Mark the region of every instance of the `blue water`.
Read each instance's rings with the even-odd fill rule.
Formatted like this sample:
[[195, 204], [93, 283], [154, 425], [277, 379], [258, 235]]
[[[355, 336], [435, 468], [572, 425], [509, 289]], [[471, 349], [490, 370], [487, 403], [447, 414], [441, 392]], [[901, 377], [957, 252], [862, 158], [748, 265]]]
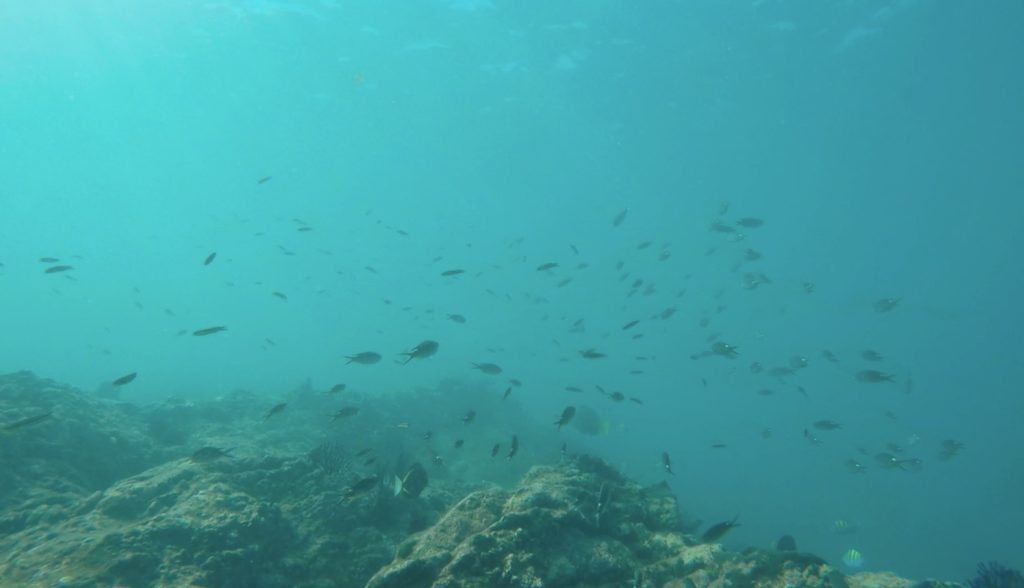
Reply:
[[[130, 390], [142, 401], [175, 395], [209, 399], [241, 387], [276, 396], [306, 378], [371, 391], [403, 391], [453, 378], [505, 388], [468, 369], [470, 362], [495, 361], [525, 384], [517, 396], [541, 424], [569, 403], [591, 405], [612, 423], [609, 435], [578, 440], [645, 484], [665, 479], [660, 452], [671, 453], [676, 475], [669, 479], [687, 512], [709, 523], [740, 516], [741, 527], [725, 538], [728, 547], [768, 546], [783, 532], [837, 565], [851, 547], [863, 554], [863, 568], [917, 577], [966, 578], [981, 559], [1024, 568], [1023, 363], [1020, 358], [1024, 144], [1024, 4], [1018, 1], [895, 0], [589, 1], [432, 0], [423, 2], [269, 1], [86, 2], [44, 0], [0, 5], [0, 372], [27, 369], [90, 391], [129, 371], [141, 374]], [[342, 357], [368, 348], [395, 354], [426, 338], [441, 341], [441, 353], [411, 369], [346, 370]], [[924, 463], [921, 472], [882, 469], [872, 457], [892, 441]], [[762, 217], [765, 226], [725, 235], [708, 229], [719, 217], [732, 226], [741, 217]], [[713, 334], [738, 347], [738, 359], [689, 357], [708, 349]], [[786, 366], [797, 355], [810, 365], [782, 381], [748, 368]], [[894, 373], [896, 384], [863, 384], [852, 375], [866, 367]], [[842, 422], [841, 431], [814, 431], [823, 444], [808, 444], [802, 431], [820, 418]], [[594, 393], [594, 384], [643, 399], [644, 405], [611, 402]], [[945, 438], [962, 442], [966, 449], [947, 463], [935, 458]], [[75, 270], [45, 275], [42, 256], [55, 256]], [[175, 334], [216, 325], [229, 331], [207, 339]], [[773, 281], [752, 290], [743, 287], [746, 273], [763, 273]], [[837, 518], [856, 523], [851, 536], [830, 532]], [[901, 298], [891, 312], [875, 312], [876, 299]], [[594, 347], [609, 357], [583, 361], [577, 351]], [[859, 358], [865, 348], [885, 355], [877, 366]], [[853, 457], [868, 469], [854, 475], [843, 464]], [[650, 318], [670, 306], [678, 310], [668, 321]], [[438, 276], [452, 267], [468, 270], [454, 279]], [[465, 326], [446, 320], [448, 312], [467, 316]], [[534, 270], [545, 261], [561, 264], [549, 273]], [[764, 258], [740, 263], [748, 247]], [[583, 387], [586, 400], [562, 388]], [[586, 332], [569, 332], [582, 317]]]

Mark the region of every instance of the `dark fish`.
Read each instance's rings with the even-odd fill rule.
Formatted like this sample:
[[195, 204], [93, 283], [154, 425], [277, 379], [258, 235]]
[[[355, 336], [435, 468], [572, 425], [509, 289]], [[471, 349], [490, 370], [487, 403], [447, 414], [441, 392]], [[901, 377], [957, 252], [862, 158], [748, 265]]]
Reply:
[[863, 370], [858, 372], [855, 377], [857, 381], [864, 383], [873, 383], [894, 382], [894, 375], [874, 370]]
[[215, 252], [211, 252], [205, 259], [203, 263], [204, 267], [209, 265], [213, 262], [217, 255], [217, 253]]
[[369, 448], [365, 448], [357, 452], [356, 455], [358, 457], [362, 457], [374, 451], [375, 450], [371, 447]]
[[878, 300], [874, 304], [874, 310], [878, 313], [883, 313], [888, 312], [897, 307], [901, 301], [901, 298], [883, 298]]
[[644, 405], [643, 401], [635, 397], [629, 397], [629, 400], [634, 403], [640, 405]]
[[833, 363], [838, 363], [839, 361], [832, 351], [825, 349], [821, 353], [824, 358], [829, 361]]
[[734, 519], [716, 524], [710, 527], [702, 536], [702, 541], [705, 543], [710, 543], [718, 541], [734, 528], [741, 525], [737, 522], [738, 517], [735, 517]]
[[58, 265], [47, 268], [44, 273], [50, 274], [64, 272], [74, 269], [73, 266], [67, 265]]
[[193, 336], [206, 336], [222, 332], [227, 330], [227, 326], [216, 326], [214, 327], [210, 327], [197, 330], [192, 333]]
[[339, 393], [345, 390], [347, 386], [343, 383], [339, 383], [334, 385], [327, 393], [331, 394]]
[[428, 485], [428, 476], [425, 468], [420, 463], [416, 462], [410, 468], [401, 478], [395, 476], [393, 483], [393, 492], [395, 496], [402, 496], [408, 498], [415, 498], [419, 496]]
[[536, 269], [536, 271], [544, 271], [552, 269], [558, 266], [560, 264], [553, 262], [549, 262], [539, 265]]
[[462, 269], [453, 269], [444, 271], [440, 275], [444, 277], [448, 277], [457, 275], [461, 274], [466, 271]]
[[511, 461], [510, 460], [517, 454], [519, 446], [517, 435], [513, 435], [512, 440], [510, 445], [510, 449], [507, 455], [507, 460]]
[[279, 403], [271, 408], [265, 415], [264, 420], [266, 420], [274, 416], [283, 412], [287, 408], [287, 403]]
[[625, 331], [637, 325], [640, 321], [638, 320], [633, 320], [624, 325], [621, 330]]
[[462, 324], [466, 323], [466, 318], [459, 314], [450, 314], [447, 315], [450, 320], [457, 323]]
[[461, 419], [464, 424], [468, 424], [474, 420], [476, 416], [476, 412], [474, 410], [470, 410]]
[[762, 219], [753, 217], [746, 217], [740, 219], [735, 223], [738, 225], [747, 228], [757, 228], [763, 226], [764, 222]]
[[711, 345], [711, 351], [713, 354], [722, 356], [731, 359], [738, 357], [738, 347], [721, 341], [717, 341]]
[[821, 430], [836, 430], [842, 428], [841, 424], [831, 420], [820, 420], [813, 423], [814, 428]]
[[593, 359], [602, 358], [606, 357], [606, 354], [597, 351], [591, 348], [591, 349], [582, 350], [579, 352], [582, 357], [588, 359]]
[[712, 223], [709, 228], [712, 232], [729, 233], [735, 233], [736, 231], [733, 227], [726, 224], [719, 220]]
[[348, 418], [356, 415], [360, 410], [356, 407], [352, 406], [348, 406], [340, 409], [334, 414], [332, 420], [336, 420], [344, 418]]
[[664, 470], [668, 473], [674, 476], [674, 473], [672, 469], [671, 460], [670, 455], [666, 452], [662, 452], [662, 462]]
[[344, 490], [343, 497], [344, 499], [349, 500], [362, 496], [372, 491], [378, 486], [379, 480], [378, 476], [372, 476], [361, 479]]
[[501, 447], [501, 443], [496, 443], [492, 448], [491, 452], [491, 456], [492, 458], [496, 456], [499, 452]]
[[806, 440], [813, 445], [819, 446], [822, 445], [822, 441], [814, 435], [806, 428], [803, 431], [803, 435]]
[[3, 431], [11, 431], [31, 426], [45, 421], [51, 418], [53, 414], [52, 411], [41, 414], [25, 418], [3, 426]]
[[353, 363], [364, 365], [370, 365], [378, 363], [381, 359], [381, 355], [375, 352], [365, 351], [356, 354], [352, 356], [346, 356], [347, 361], [346, 365]]
[[271, 180], [273, 176], [265, 176], [257, 180], [258, 185], [259, 184], [263, 184]]
[[459, 439], [454, 442], [453, 448], [457, 449], [461, 449], [464, 445], [464, 440], [460, 439]]
[[617, 227], [621, 225], [625, 219], [628, 213], [629, 209], [627, 207], [617, 214], [613, 219], [612, 223], [613, 227]]
[[852, 459], [848, 459], [845, 463], [846, 467], [853, 473], [865, 473], [866, 470], [865, 466], [856, 460]]
[[481, 364], [473, 363], [473, 369], [477, 369], [485, 374], [492, 375], [496, 375], [502, 373], [503, 369], [496, 364], [490, 363], [479, 363]]
[[39, 262], [44, 263], [57, 263], [60, 261], [59, 258], [51, 257], [41, 257], [40, 259], [39, 257]]
[[304, 226], [296, 229], [299, 232], [309, 232], [313, 230], [313, 227]]
[[579, 251], [575, 245], [571, 244], [569, 246], [574, 253], [575, 255], [579, 255]]
[[512, 387], [511, 386], [507, 388], [502, 397], [502, 401], [506, 399], [510, 396], [512, 391]]
[[208, 463], [227, 456], [232, 450], [232, 448], [224, 450], [216, 447], [206, 446], [195, 451], [189, 458], [192, 462], [201, 463]]
[[563, 390], [570, 392], [583, 392], [581, 391], [583, 390], [578, 387], [574, 386], [566, 386]]
[[574, 417], [577, 409], [573, 406], [567, 406], [563, 411], [560, 417], [554, 424], [560, 431], [561, 427], [567, 425]]
[[378, 458], [379, 457], [376, 456], [369, 458], [363, 462], [364, 467], [367, 467], [375, 463], [378, 459]]
[[723, 443], [715, 443], [711, 445], [711, 448], [716, 449], [720, 449], [727, 448], [727, 445]]
[[288, 297], [284, 293], [277, 291], [273, 291], [272, 295], [284, 301], [288, 301]]
[[125, 385], [135, 380], [137, 376], [136, 371], [118, 378], [113, 381], [112, 385], [116, 387]]
[[873, 350], [865, 350], [861, 352], [862, 358], [868, 361], [876, 362], [883, 361], [883, 356], [879, 353]]
[[797, 547], [795, 539], [789, 535], [784, 535], [778, 539], [775, 544], [775, 549], [779, 551], [788, 551], [793, 552], [797, 551]]
[[509, 380], [510, 384], [515, 387], [521, 387], [522, 385], [521, 381], [517, 379], [513, 378]]
[[417, 345], [409, 352], [402, 353], [401, 355], [405, 355], [407, 358], [404, 363], [408, 363], [414, 359], [423, 359], [433, 356], [439, 350], [439, 343], [432, 340], [424, 340]]

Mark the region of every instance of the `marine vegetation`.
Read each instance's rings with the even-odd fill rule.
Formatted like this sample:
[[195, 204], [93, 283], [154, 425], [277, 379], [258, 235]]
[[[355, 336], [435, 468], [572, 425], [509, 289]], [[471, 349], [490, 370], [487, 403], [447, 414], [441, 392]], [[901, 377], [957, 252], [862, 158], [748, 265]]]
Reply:
[[977, 565], [977, 574], [975, 578], [968, 581], [969, 588], [1024, 588], [1024, 577], [1021, 572], [1015, 569], [1009, 568], [995, 561], [989, 562], [982, 562]]

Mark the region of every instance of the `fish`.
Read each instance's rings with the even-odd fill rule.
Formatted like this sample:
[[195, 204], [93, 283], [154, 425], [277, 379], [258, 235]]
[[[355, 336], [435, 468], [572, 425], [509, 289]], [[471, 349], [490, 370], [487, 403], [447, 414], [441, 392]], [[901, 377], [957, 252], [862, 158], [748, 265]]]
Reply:
[[288, 301], [288, 299], [287, 295], [283, 293], [278, 291], [275, 291], [270, 294], [284, 301]]
[[736, 225], [746, 228], [758, 228], [764, 225], [764, 221], [762, 219], [754, 217], [745, 217], [736, 221]]
[[344, 418], [348, 418], [356, 415], [359, 411], [358, 407], [351, 406], [347, 406], [338, 410], [333, 416], [332, 420], [336, 420]]
[[474, 420], [476, 416], [476, 412], [473, 410], [469, 410], [461, 419], [464, 424], [468, 424]]
[[490, 454], [492, 458], [496, 456], [499, 452], [501, 447], [501, 443], [496, 443], [492, 448], [491, 453], [492, 454]]
[[287, 403], [279, 403], [271, 408], [265, 415], [264, 420], [268, 420], [270, 418], [283, 412], [287, 408]]
[[466, 271], [462, 269], [452, 269], [444, 271], [439, 274], [443, 277], [448, 277], [455, 276], [461, 274]]
[[207, 336], [218, 333], [223, 332], [227, 330], [227, 326], [215, 326], [197, 330], [192, 333], [193, 336], [201, 337], [202, 336]]
[[111, 384], [115, 387], [123, 386], [135, 380], [137, 376], [137, 372], [132, 372], [132, 373], [125, 375], [114, 380]]
[[536, 271], [546, 271], [558, 267], [559, 264], [555, 262], [547, 262], [540, 265], [536, 268]]
[[831, 533], [838, 535], [850, 535], [856, 533], [858, 529], [857, 525], [844, 519], [836, 519], [831, 526]]
[[709, 230], [713, 232], [726, 233], [735, 233], [736, 229], [726, 224], [719, 220], [715, 220], [709, 227]]
[[404, 363], [407, 364], [414, 359], [423, 359], [433, 356], [439, 350], [439, 343], [432, 340], [424, 340], [411, 349], [413, 350], [400, 354], [408, 357]]
[[39, 262], [44, 263], [59, 263], [59, 258], [53, 257], [41, 257], [40, 259], [39, 257]]
[[513, 386], [518, 388], [522, 386], [522, 382], [518, 379], [512, 378], [513, 379], [509, 379], [509, 383]]
[[511, 385], [510, 387], [509, 385], [503, 394], [502, 399], [503, 400], [507, 399], [511, 394], [512, 390], [512, 389]]
[[257, 180], [257, 184], [259, 185], [264, 184], [271, 180], [273, 176], [264, 176]]
[[830, 420], [819, 420], [813, 423], [814, 428], [827, 431], [840, 429], [843, 427], [840, 423]]
[[350, 500], [365, 495], [378, 487], [379, 481], [378, 476], [370, 476], [359, 480], [344, 490], [343, 497], [346, 500]]
[[453, 322], [457, 323], [462, 324], [466, 323], [466, 319], [463, 315], [457, 314], [447, 314], [447, 318]]
[[394, 476], [392, 487], [393, 495], [408, 498], [415, 498], [419, 496], [428, 485], [428, 475], [426, 469], [418, 462], [412, 464], [402, 477]]
[[728, 447], [725, 443], [715, 443], [710, 446], [710, 447], [714, 449], [723, 449]]
[[613, 227], [617, 227], [621, 225], [626, 218], [626, 217], [630, 209], [626, 208], [621, 211], [613, 218], [612, 225]]
[[807, 441], [813, 445], [819, 446], [822, 445], [822, 441], [817, 437], [811, 433], [806, 427], [803, 431], [803, 436]]
[[507, 455], [507, 460], [511, 461], [512, 458], [516, 455], [518, 451], [519, 445], [518, 439], [516, 435], [513, 435], [512, 440], [510, 445], [510, 449]]
[[374, 448], [370, 447], [361, 450], [356, 453], [357, 458], [358, 457], [362, 457], [374, 451]]
[[574, 386], [566, 386], [563, 390], [570, 392], [583, 392], [581, 391], [583, 390], [578, 387]]
[[702, 541], [705, 543], [712, 543], [718, 541], [734, 528], [739, 526], [738, 516], [730, 521], [721, 522], [711, 526], [702, 536]]
[[31, 426], [45, 421], [53, 417], [53, 411], [48, 412], [28, 417], [3, 426], [2, 430], [7, 431], [11, 431]]
[[47, 274], [59, 273], [69, 271], [74, 269], [74, 267], [69, 265], [58, 265], [47, 268], [43, 272]]
[[581, 357], [588, 359], [592, 359], [605, 358], [607, 355], [592, 348], [588, 349], [579, 351]]
[[225, 450], [215, 447], [209, 446], [205, 446], [193, 452], [189, 459], [193, 462], [200, 463], [208, 463], [227, 456], [234, 448], [230, 448]]
[[476, 369], [487, 375], [497, 375], [502, 373], [503, 369], [499, 365], [491, 363], [473, 363], [473, 369]]
[[870, 369], [859, 371], [855, 376], [856, 380], [863, 383], [873, 383], [894, 382], [894, 375]]
[[568, 424], [574, 417], [577, 409], [573, 406], [568, 406], [564, 408], [564, 409], [560, 417], [554, 424], [557, 428], [559, 430], [564, 426]]
[[666, 452], [662, 452], [662, 464], [665, 471], [669, 474], [674, 476], [674, 473], [672, 469], [671, 460], [670, 455]]
[[864, 563], [863, 557], [859, 551], [851, 548], [842, 556], [841, 560], [843, 564], [850, 568], [858, 569], [863, 567]]
[[330, 394], [334, 394], [342, 392], [346, 389], [347, 385], [343, 383], [339, 383], [334, 385], [328, 392]]
[[211, 252], [204, 260], [203, 265], [206, 266], [210, 265], [214, 260], [216, 258], [217, 254], [216, 252]]
[[861, 352], [861, 357], [867, 361], [878, 362], [883, 361], [884, 357], [879, 353], [873, 350], [868, 349]]
[[717, 341], [711, 345], [711, 354], [717, 355], [731, 359], [738, 357], [738, 347], [722, 341]]
[[853, 473], [861, 474], [866, 472], [865, 466], [858, 461], [854, 459], [849, 459], [843, 464]]
[[838, 363], [839, 361], [837, 357], [830, 350], [824, 349], [821, 353], [824, 358], [829, 361], [833, 363]]
[[459, 439], [454, 442], [453, 447], [456, 449], [461, 449], [464, 445], [464, 441], [465, 440]]
[[789, 535], [783, 535], [775, 542], [775, 549], [778, 551], [786, 551], [793, 552], [797, 551], [797, 545], [795, 539]]
[[885, 313], [891, 311], [899, 305], [902, 299], [898, 298], [887, 297], [879, 299], [872, 305], [876, 313]]
[[633, 320], [625, 324], [621, 329], [622, 331], [628, 330], [633, 327], [637, 325], [641, 321], [637, 320]]
[[364, 365], [370, 365], [378, 363], [381, 359], [382, 356], [378, 353], [370, 351], [364, 351], [351, 356], [346, 356], [347, 361], [346, 365], [353, 363]]

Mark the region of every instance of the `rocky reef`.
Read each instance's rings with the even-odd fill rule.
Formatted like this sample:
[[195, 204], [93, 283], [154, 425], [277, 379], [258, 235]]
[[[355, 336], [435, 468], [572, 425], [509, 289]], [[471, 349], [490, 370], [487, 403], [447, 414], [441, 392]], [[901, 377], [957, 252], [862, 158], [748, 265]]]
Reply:
[[[351, 491], [366, 472], [346, 443], [314, 434], [308, 428], [252, 430], [264, 418], [246, 395], [233, 395], [208, 404], [168, 403], [145, 407], [96, 399], [70, 388], [23, 373], [0, 377], [0, 428], [52, 412], [37, 423], [0, 432], [0, 586], [141, 586], [445, 588], [496, 587], [714, 587], [718, 586], [895, 587], [958, 586], [935, 582], [916, 583], [887, 574], [844, 575], [813, 554], [756, 549], [730, 553], [717, 544], [702, 544], [688, 534], [673, 493], [666, 483], [643, 488], [593, 456], [566, 456], [557, 465], [535, 466], [511, 487], [461, 481], [432, 466], [430, 485], [416, 498], [394, 494], [382, 474], [371, 478], [368, 492]], [[235, 450], [200, 460], [194, 449], [209, 446]]]

